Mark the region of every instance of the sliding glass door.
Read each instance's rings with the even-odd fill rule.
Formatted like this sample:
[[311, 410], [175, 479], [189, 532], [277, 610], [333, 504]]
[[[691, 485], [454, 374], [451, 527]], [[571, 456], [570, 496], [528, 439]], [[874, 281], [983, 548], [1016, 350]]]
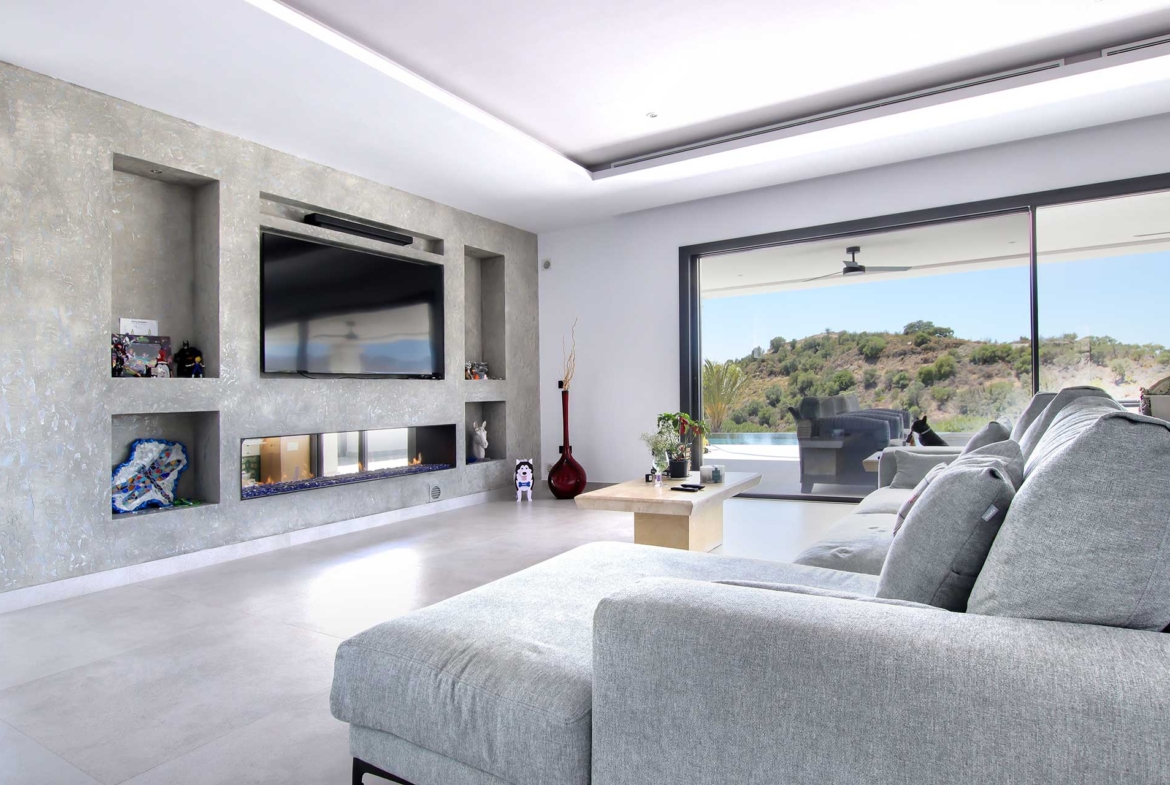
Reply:
[[1038, 293], [1040, 340], [1040, 389], [1057, 390], [1070, 385], [1100, 386], [1122, 402], [1137, 402], [1140, 389], [1170, 375], [1170, 323], [1166, 318], [1167, 296], [1170, 291], [1170, 190], [1041, 208], [1037, 211]]
[[888, 445], [902, 443], [913, 420], [923, 421], [940, 440], [959, 445], [990, 419], [1017, 416], [1031, 396], [1030, 214], [1024, 211], [981, 218], [931, 223], [897, 230], [845, 236], [700, 257], [699, 282], [702, 411], [713, 431], [703, 461], [763, 474], [760, 494], [857, 498], [877, 487], [876, 465], [869, 458]]

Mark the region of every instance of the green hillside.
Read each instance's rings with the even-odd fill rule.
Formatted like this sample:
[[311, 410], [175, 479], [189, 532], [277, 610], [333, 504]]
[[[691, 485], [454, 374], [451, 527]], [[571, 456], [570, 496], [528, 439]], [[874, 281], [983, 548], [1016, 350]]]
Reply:
[[[975, 341], [956, 337], [951, 329], [924, 322], [912, 322], [901, 333], [827, 332], [800, 339], [772, 338], [769, 346], [728, 364], [741, 370], [743, 379], [737, 371], [708, 365], [704, 378], [705, 414], [719, 432], [790, 431], [796, 426], [788, 410], [807, 395], [856, 394], [863, 407], [906, 408], [917, 416], [925, 412], [936, 431], [971, 431], [997, 416], [1018, 414], [1031, 395], [1031, 343], [1026, 337], [1011, 343]], [[1046, 390], [1080, 383], [1101, 386], [1120, 399], [1137, 398], [1139, 383], [1147, 385], [1169, 373], [1170, 353], [1160, 345], [1125, 344], [1108, 337], [1066, 335], [1041, 340], [1041, 374]], [[714, 388], [707, 377], [720, 382]]]

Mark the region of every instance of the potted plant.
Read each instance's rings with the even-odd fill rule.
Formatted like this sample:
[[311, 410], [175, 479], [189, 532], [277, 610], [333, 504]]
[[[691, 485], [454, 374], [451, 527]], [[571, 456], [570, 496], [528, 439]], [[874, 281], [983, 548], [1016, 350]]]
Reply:
[[656, 466], [660, 466], [659, 461], [665, 459], [669, 465], [669, 476], [674, 479], [683, 479], [689, 475], [691, 453], [696, 440], [701, 440], [709, 431], [704, 421], [692, 419], [688, 414], [681, 412], [660, 414], [657, 420], [657, 431], [642, 436], [654, 459]]

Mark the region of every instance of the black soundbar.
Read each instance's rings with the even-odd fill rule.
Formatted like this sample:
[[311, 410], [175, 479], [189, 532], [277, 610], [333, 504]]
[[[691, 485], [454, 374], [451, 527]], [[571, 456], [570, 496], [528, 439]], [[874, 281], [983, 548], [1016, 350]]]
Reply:
[[386, 242], [401, 246], [406, 246], [412, 244], [414, 240], [412, 236], [320, 213], [310, 213], [305, 216], [304, 223], [355, 235]]

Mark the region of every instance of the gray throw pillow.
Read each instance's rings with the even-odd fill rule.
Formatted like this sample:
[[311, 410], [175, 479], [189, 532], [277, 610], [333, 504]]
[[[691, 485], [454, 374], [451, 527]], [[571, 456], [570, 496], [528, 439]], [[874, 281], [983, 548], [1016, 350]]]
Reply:
[[946, 455], [934, 454], [921, 454], [906, 450], [897, 450], [885, 454], [895, 458], [897, 470], [888, 487], [895, 489], [910, 490], [916, 488], [919, 482], [939, 463], [948, 463], [955, 458], [955, 454]]
[[962, 449], [961, 454], [966, 454], [987, 445], [1008, 440], [1012, 430], [999, 421], [991, 421], [976, 433]]
[[933, 480], [913, 507], [887, 555], [879, 580], [876, 597], [922, 603], [954, 611], [965, 612], [971, 591], [1015, 494], [1013, 485], [999, 469], [991, 467], [952, 465]]
[[[1170, 626], [1170, 484], [1165, 480], [1165, 467], [1170, 465], [1170, 422], [1105, 408], [1086, 428], [1082, 418], [1093, 409], [1086, 401], [1051, 423], [1050, 438], [1060, 443], [1046, 446], [1043, 461], [1030, 467], [1028, 479], [1019, 492], [972, 592], [968, 611], [981, 614], [1095, 624], [1158, 631]], [[1064, 431], [1080, 432], [1069, 440]]]
[[950, 465], [985, 468], [995, 468], [1003, 472], [1014, 488], [1018, 489], [1022, 485], [1024, 478], [1024, 462], [1020, 446], [1014, 441], [1007, 440], [990, 444], [958, 457]]
[[1098, 397], [1112, 400], [1111, 396], [1105, 391], [1099, 388], [1088, 386], [1075, 386], [1062, 389], [1035, 419], [1018, 441], [1026, 462], [1053, 420], [1065, 406], [1077, 399], [1083, 397]]
[[939, 463], [927, 473], [914, 489], [911, 496], [902, 503], [897, 512], [892, 535], [897, 535], [910, 511], [925, 490], [933, 480], [947, 468], [947, 463]]

